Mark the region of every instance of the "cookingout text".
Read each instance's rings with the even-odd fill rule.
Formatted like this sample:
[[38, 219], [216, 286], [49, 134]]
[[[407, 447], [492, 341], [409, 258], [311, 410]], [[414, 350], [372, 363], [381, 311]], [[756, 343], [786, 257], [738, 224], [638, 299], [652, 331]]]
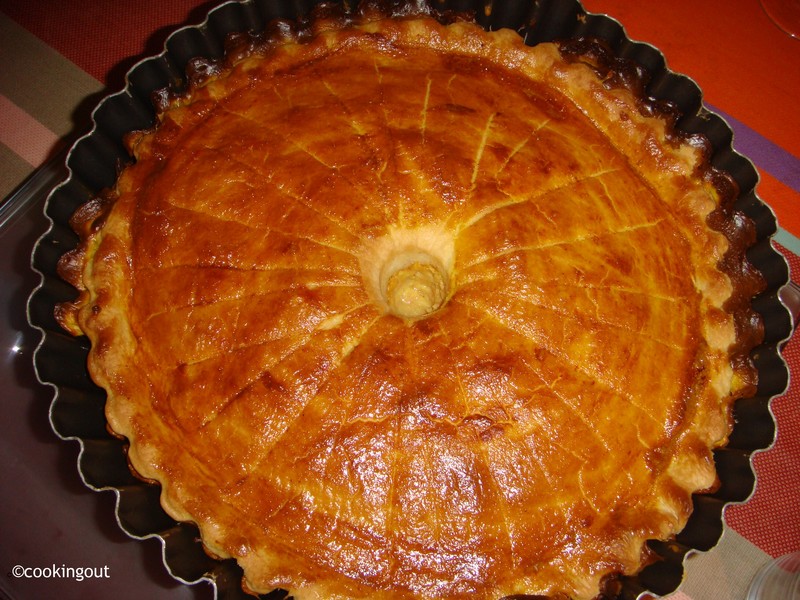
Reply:
[[14, 566], [8, 576], [19, 579], [71, 579], [75, 581], [82, 581], [86, 579], [106, 579], [110, 578], [109, 566], [107, 565], [97, 567], [83, 566], [52, 565], [43, 567], [39, 566], [33, 567], [18, 564]]

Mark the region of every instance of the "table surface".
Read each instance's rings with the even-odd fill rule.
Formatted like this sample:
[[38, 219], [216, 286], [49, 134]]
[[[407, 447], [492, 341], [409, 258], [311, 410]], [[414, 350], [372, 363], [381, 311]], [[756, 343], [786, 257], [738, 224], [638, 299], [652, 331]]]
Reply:
[[[82, 484], [76, 470], [77, 443], [60, 441], [51, 431], [47, 413], [52, 391], [36, 382], [30, 359], [38, 337], [25, 323], [25, 302], [36, 281], [29, 268], [31, 246], [44, 229], [40, 200], [61, 171], [39, 169], [77, 133], [88, 130], [91, 109], [106, 95], [124, 87], [124, 74], [140, 58], [159, 53], [167, 36], [181, 24], [198, 24], [216, 3], [193, 0], [124, 0], [112, 3], [95, 0], [0, 0], [0, 198], [9, 195], [26, 180], [38, 199], [11, 213], [0, 211], [0, 350], [3, 358], [0, 385], [4, 413], [0, 432], [0, 478], [4, 481], [0, 498], [0, 572], [10, 573], [15, 565], [34, 567], [107, 567], [108, 578], [76, 580], [68, 578], [31, 579], [0, 576], [0, 598], [95, 598], [212, 599], [213, 589], [207, 582], [188, 587], [173, 580], [163, 568], [159, 540], [132, 540], [120, 531], [114, 518], [114, 494], [89, 492]], [[588, 11], [609, 14], [622, 23], [631, 39], [648, 42], [663, 51], [669, 67], [692, 78], [703, 89], [706, 106], [725, 117], [735, 132], [734, 148], [754, 162], [761, 177], [757, 192], [776, 212], [780, 226], [773, 243], [800, 274], [800, 115], [796, 100], [800, 95], [800, 41], [784, 33], [771, 22], [757, 0], [673, 0], [669, 2], [632, 2], [624, 0], [584, 0]], [[800, 385], [795, 377], [787, 392], [772, 402], [779, 429], [774, 447], [753, 457], [759, 481], [749, 502], [727, 508], [724, 537], [712, 551], [689, 556], [685, 581], [669, 600], [730, 600], [742, 597], [756, 569], [770, 558], [800, 549]], [[785, 345], [784, 354], [793, 374], [800, 370], [800, 343], [797, 335]]]

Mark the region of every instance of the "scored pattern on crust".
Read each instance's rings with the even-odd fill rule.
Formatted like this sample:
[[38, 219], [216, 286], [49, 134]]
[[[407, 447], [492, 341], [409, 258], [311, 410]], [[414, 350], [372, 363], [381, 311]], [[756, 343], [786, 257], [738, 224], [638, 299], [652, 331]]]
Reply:
[[[131, 440], [130, 459], [137, 472], [164, 485], [163, 504], [175, 518], [196, 521], [211, 551], [239, 559], [252, 590], [286, 587], [297, 597], [497, 597], [518, 592], [593, 597], [605, 575], [639, 570], [646, 538], [667, 538], [686, 523], [691, 493], [715, 484], [709, 448], [725, 442], [729, 403], [737, 391], [727, 349], [736, 341], [731, 317], [721, 309], [731, 293], [729, 278], [716, 269], [728, 242], [703, 224], [718, 202], [714, 188], [699, 172], [703, 158], [697, 148], [670, 140], [663, 121], [641, 115], [626, 91], [605, 88], [589, 66], [564, 61], [554, 46], [524, 47], [515, 33], [488, 34], [460, 22], [445, 28], [429, 20], [398, 20], [327, 29], [311, 40], [266, 48], [267, 60], [250, 56], [166, 109], [158, 129], [130, 140], [138, 164], [123, 172], [98, 229], [81, 250], [83, 296], [66, 320], [92, 339], [92, 378], [109, 391], [108, 418], [113, 429]], [[408, 246], [434, 256], [445, 267], [449, 295], [443, 307], [417, 321], [386, 314], [374, 282], [385, 253]]]

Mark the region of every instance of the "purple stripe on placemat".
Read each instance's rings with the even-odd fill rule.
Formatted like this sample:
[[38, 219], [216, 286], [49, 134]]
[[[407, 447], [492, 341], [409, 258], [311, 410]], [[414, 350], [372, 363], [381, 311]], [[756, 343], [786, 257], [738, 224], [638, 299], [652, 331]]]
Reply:
[[785, 185], [800, 193], [800, 159], [764, 137], [740, 121], [713, 106], [706, 104], [707, 108], [727, 121], [734, 133], [734, 149], [752, 160], [758, 167], [763, 169]]

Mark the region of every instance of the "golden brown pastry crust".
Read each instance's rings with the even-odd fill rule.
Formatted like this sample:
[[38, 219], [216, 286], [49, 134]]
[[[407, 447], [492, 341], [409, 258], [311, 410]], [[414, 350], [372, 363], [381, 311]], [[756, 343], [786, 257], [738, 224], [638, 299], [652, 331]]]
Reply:
[[637, 573], [646, 559], [645, 539], [666, 539], [682, 529], [691, 509], [691, 493], [716, 485], [710, 449], [726, 442], [731, 401], [753, 382], [748, 367], [731, 359], [740, 340], [731, 310], [732, 277], [717, 266], [729, 255], [729, 240], [706, 224], [721, 202], [700, 146], [678, 141], [666, 120], [646, 114], [628, 89], [604, 85], [590, 60], [565, 60], [556, 45], [525, 46], [513, 31], [486, 33], [468, 22], [442, 25], [427, 17], [383, 19], [368, 16], [348, 26], [319, 20], [314, 36], [265, 44], [165, 106], [157, 128], [129, 139], [136, 163], [122, 171], [115, 189], [74, 218], [84, 244], [64, 259], [62, 273], [82, 291], [79, 300], [58, 310], [63, 326], [93, 342], [88, 365], [93, 379], [108, 391], [107, 417], [112, 430], [130, 439], [130, 463], [141, 476], [161, 482], [163, 507], [176, 519], [196, 522], [211, 553], [239, 560], [250, 590], [288, 589], [296, 598], [493, 598], [522, 593], [592, 598], [608, 575]]

